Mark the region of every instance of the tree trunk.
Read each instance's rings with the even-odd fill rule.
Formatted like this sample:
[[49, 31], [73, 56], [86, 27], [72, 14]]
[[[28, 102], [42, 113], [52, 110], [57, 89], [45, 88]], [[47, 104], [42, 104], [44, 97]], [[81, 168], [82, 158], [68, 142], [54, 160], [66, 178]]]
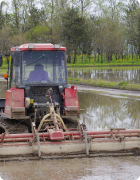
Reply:
[[115, 53], [115, 58], [117, 61], [117, 53]]
[[110, 61], [112, 61], [112, 52], [110, 55]]
[[137, 60], [138, 62], [139, 57], [138, 53], [136, 54]]
[[90, 61], [90, 53], [89, 55], [89, 63]]
[[70, 63], [71, 63], [71, 56], [72, 55], [68, 54], [68, 58], [67, 62]]
[[94, 62], [96, 62], [96, 52], [94, 55]]
[[106, 59], [106, 57], [105, 52], [103, 55], [104, 55], [104, 63]]
[[69, 48], [67, 48], [68, 59], [67, 60], [68, 63], [71, 63], [71, 56]]
[[83, 61], [83, 49], [82, 51], [82, 63]]
[[81, 10], [83, 16], [83, 0], [81, 0]]
[[122, 51], [122, 59], [124, 59], [124, 56]]
[[107, 60], [109, 64], [110, 62], [110, 53], [108, 51], [107, 56]]
[[74, 52], [74, 59], [73, 64], [75, 64], [76, 60], [76, 56], [77, 52], [75, 50]]
[[[2, 17], [2, 1], [0, 4], [0, 22], [2, 22], [2, 19], [1, 21]], [[2, 29], [2, 25], [1, 23], [0, 25], [1, 25], [0, 28], [1, 29]]]
[[53, 45], [53, 27], [52, 29], [53, 20], [54, 6], [54, 0], [51, 0], [51, 9], [52, 7], [51, 12], [51, 29], [50, 27], [51, 31], [51, 41]]
[[2, 12], [3, 3], [1, 1], [0, 4], [0, 12]]
[[102, 51], [101, 53], [101, 64], [102, 62]]

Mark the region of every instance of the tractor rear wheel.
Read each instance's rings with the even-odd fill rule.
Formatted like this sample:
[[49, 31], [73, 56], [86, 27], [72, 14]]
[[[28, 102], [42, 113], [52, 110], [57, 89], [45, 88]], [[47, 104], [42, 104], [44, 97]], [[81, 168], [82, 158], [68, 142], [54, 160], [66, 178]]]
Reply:
[[4, 133], [5, 132], [9, 134], [18, 134], [23, 133], [27, 133], [29, 132], [28, 128], [29, 129], [26, 125], [19, 121], [12, 119], [8, 119], [1, 117], [0, 118], [0, 134]]

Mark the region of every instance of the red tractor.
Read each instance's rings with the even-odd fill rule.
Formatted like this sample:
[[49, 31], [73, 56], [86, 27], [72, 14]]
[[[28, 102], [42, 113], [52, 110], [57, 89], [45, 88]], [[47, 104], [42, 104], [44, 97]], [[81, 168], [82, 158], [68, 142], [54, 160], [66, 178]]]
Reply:
[[[79, 116], [79, 108], [78, 93], [74, 86], [68, 87], [67, 69], [66, 62], [66, 48], [62, 47], [58, 44], [23, 44], [22, 46], [16, 47], [11, 48], [11, 58], [10, 73], [10, 77], [3, 76], [7, 79], [10, 89], [6, 93], [6, 99], [0, 99], [0, 133], [6, 131], [10, 133], [17, 133], [25, 131], [24, 127], [28, 127], [28, 131], [30, 131], [32, 127], [31, 125], [33, 121], [36, 128], [50, 130], [57, 126], [65, 132], [67, 128], [65, 125], [69, 118], [74, 118]], [[56, 122], [53, 119], [54, 114], [56, 118]], [[2, 67], [2, 62], [0, 64]]]

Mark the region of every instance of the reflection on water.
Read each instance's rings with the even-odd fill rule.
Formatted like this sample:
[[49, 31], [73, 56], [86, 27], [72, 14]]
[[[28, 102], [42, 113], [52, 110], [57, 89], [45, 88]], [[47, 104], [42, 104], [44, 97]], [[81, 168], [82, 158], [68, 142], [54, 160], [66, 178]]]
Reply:
[[140, 68], [139, 66], [137, 67], [131, 67], [131, 70], [130, 67], [125, 67], [117, 68], [119, 67], [113, 68], [109, 67], [108, 69], [107, 67], [101, 68], [82, 68], [68, 68], [68, 77], [71, 78], [89, 79], [98, 79], [107, 81], [116, 82], [123, 82], [121, 81], [129, 82], [131, 84], [140, 84]]
[[80, 122], [84, 122], [86, 125], [88, 130], [94, 130], [116, 128], [124, 128], [129, 129], [136, 128], [140, 128], [140, 101], [137, 97], [137, 99], [128, 98], [119, 96], [119, 97], [100, 94], [96, 92], [79, 92], [79, 98], [80, 108], [85, 110], [80, 112]]
[[56, 160], [40, 161], [36, 161], [14, 162], [9, 162], [1, 163], [0, 161], [0, 176], [5, 180], [23, 180], [27, 179], [42, 180], [63, 180], [61, 179], [68, 180], [122, 180], [133, 180], [131, 179], [137, 180], [140, 175], [140, 157], [105, 157], [107, 158], [101, 157], [96, 157], [98, 158], [72, 159]]

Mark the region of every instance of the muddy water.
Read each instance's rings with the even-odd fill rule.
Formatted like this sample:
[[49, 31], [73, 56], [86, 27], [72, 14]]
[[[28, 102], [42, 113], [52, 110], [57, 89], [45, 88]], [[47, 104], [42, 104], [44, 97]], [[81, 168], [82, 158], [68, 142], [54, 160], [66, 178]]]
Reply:
[[109, 67], [97, 68], [99, 67], [93, 68], [68, 68], [68, 77], [71, 78], [91, 79], [98, 79], [106, 81], [117, 82], [126, 81], [124, 82], [129, 82], [131, 84], [140, 84], [140, 67], [138, 66], [136, 67], [115, 67]]
[[79, 92], [79, 96], [80, 108], [85, 110], [81, 110], [80, 121], [81, 122], [85, 123], [89, 131], [90, 130], [100, 130], [114, 128], [124, 128], [129, 129], [136, 128], [140, 128], [140, 98], [139, 96], [134, 98], [132, 97], [120, 95], [107, 94], [103, 92], [99, 93], [100, 92], [91, 92], [87, 91], [89, 92]]
[[[0, 162], [0, 176], [5, 180], [22, 180], [26, 179], [43, 180], [57, 180], [61, 179], [76, 180], [115, 180], [137, 180], [140, 176], [140, 156], [135, 156], [131, 157], [104, 157], [88, 158], [66, 159], [42, 161], [37, 161], [5, 162]], [[124, 95], [122, 91], [115, 93], [115, 91], [110, 94], [107, 90], [97, 91], [83, 91], [81, 87], [79, 90], [79, 98], [80, 108], [85, 110], [81, 111], [80, 119], [81, 124], [83, 121], [87, 126], [88, 130], [105, 129], [115, 128], [119, 127], [130, 128], [140, 128], [140, 96], [138, 93], [136, 97], [132, 96]], [[1, 88], [4, 85], [3, 89], [0, 92], [0, 97], [5, 97], [6, 84], [1, 84]]]

